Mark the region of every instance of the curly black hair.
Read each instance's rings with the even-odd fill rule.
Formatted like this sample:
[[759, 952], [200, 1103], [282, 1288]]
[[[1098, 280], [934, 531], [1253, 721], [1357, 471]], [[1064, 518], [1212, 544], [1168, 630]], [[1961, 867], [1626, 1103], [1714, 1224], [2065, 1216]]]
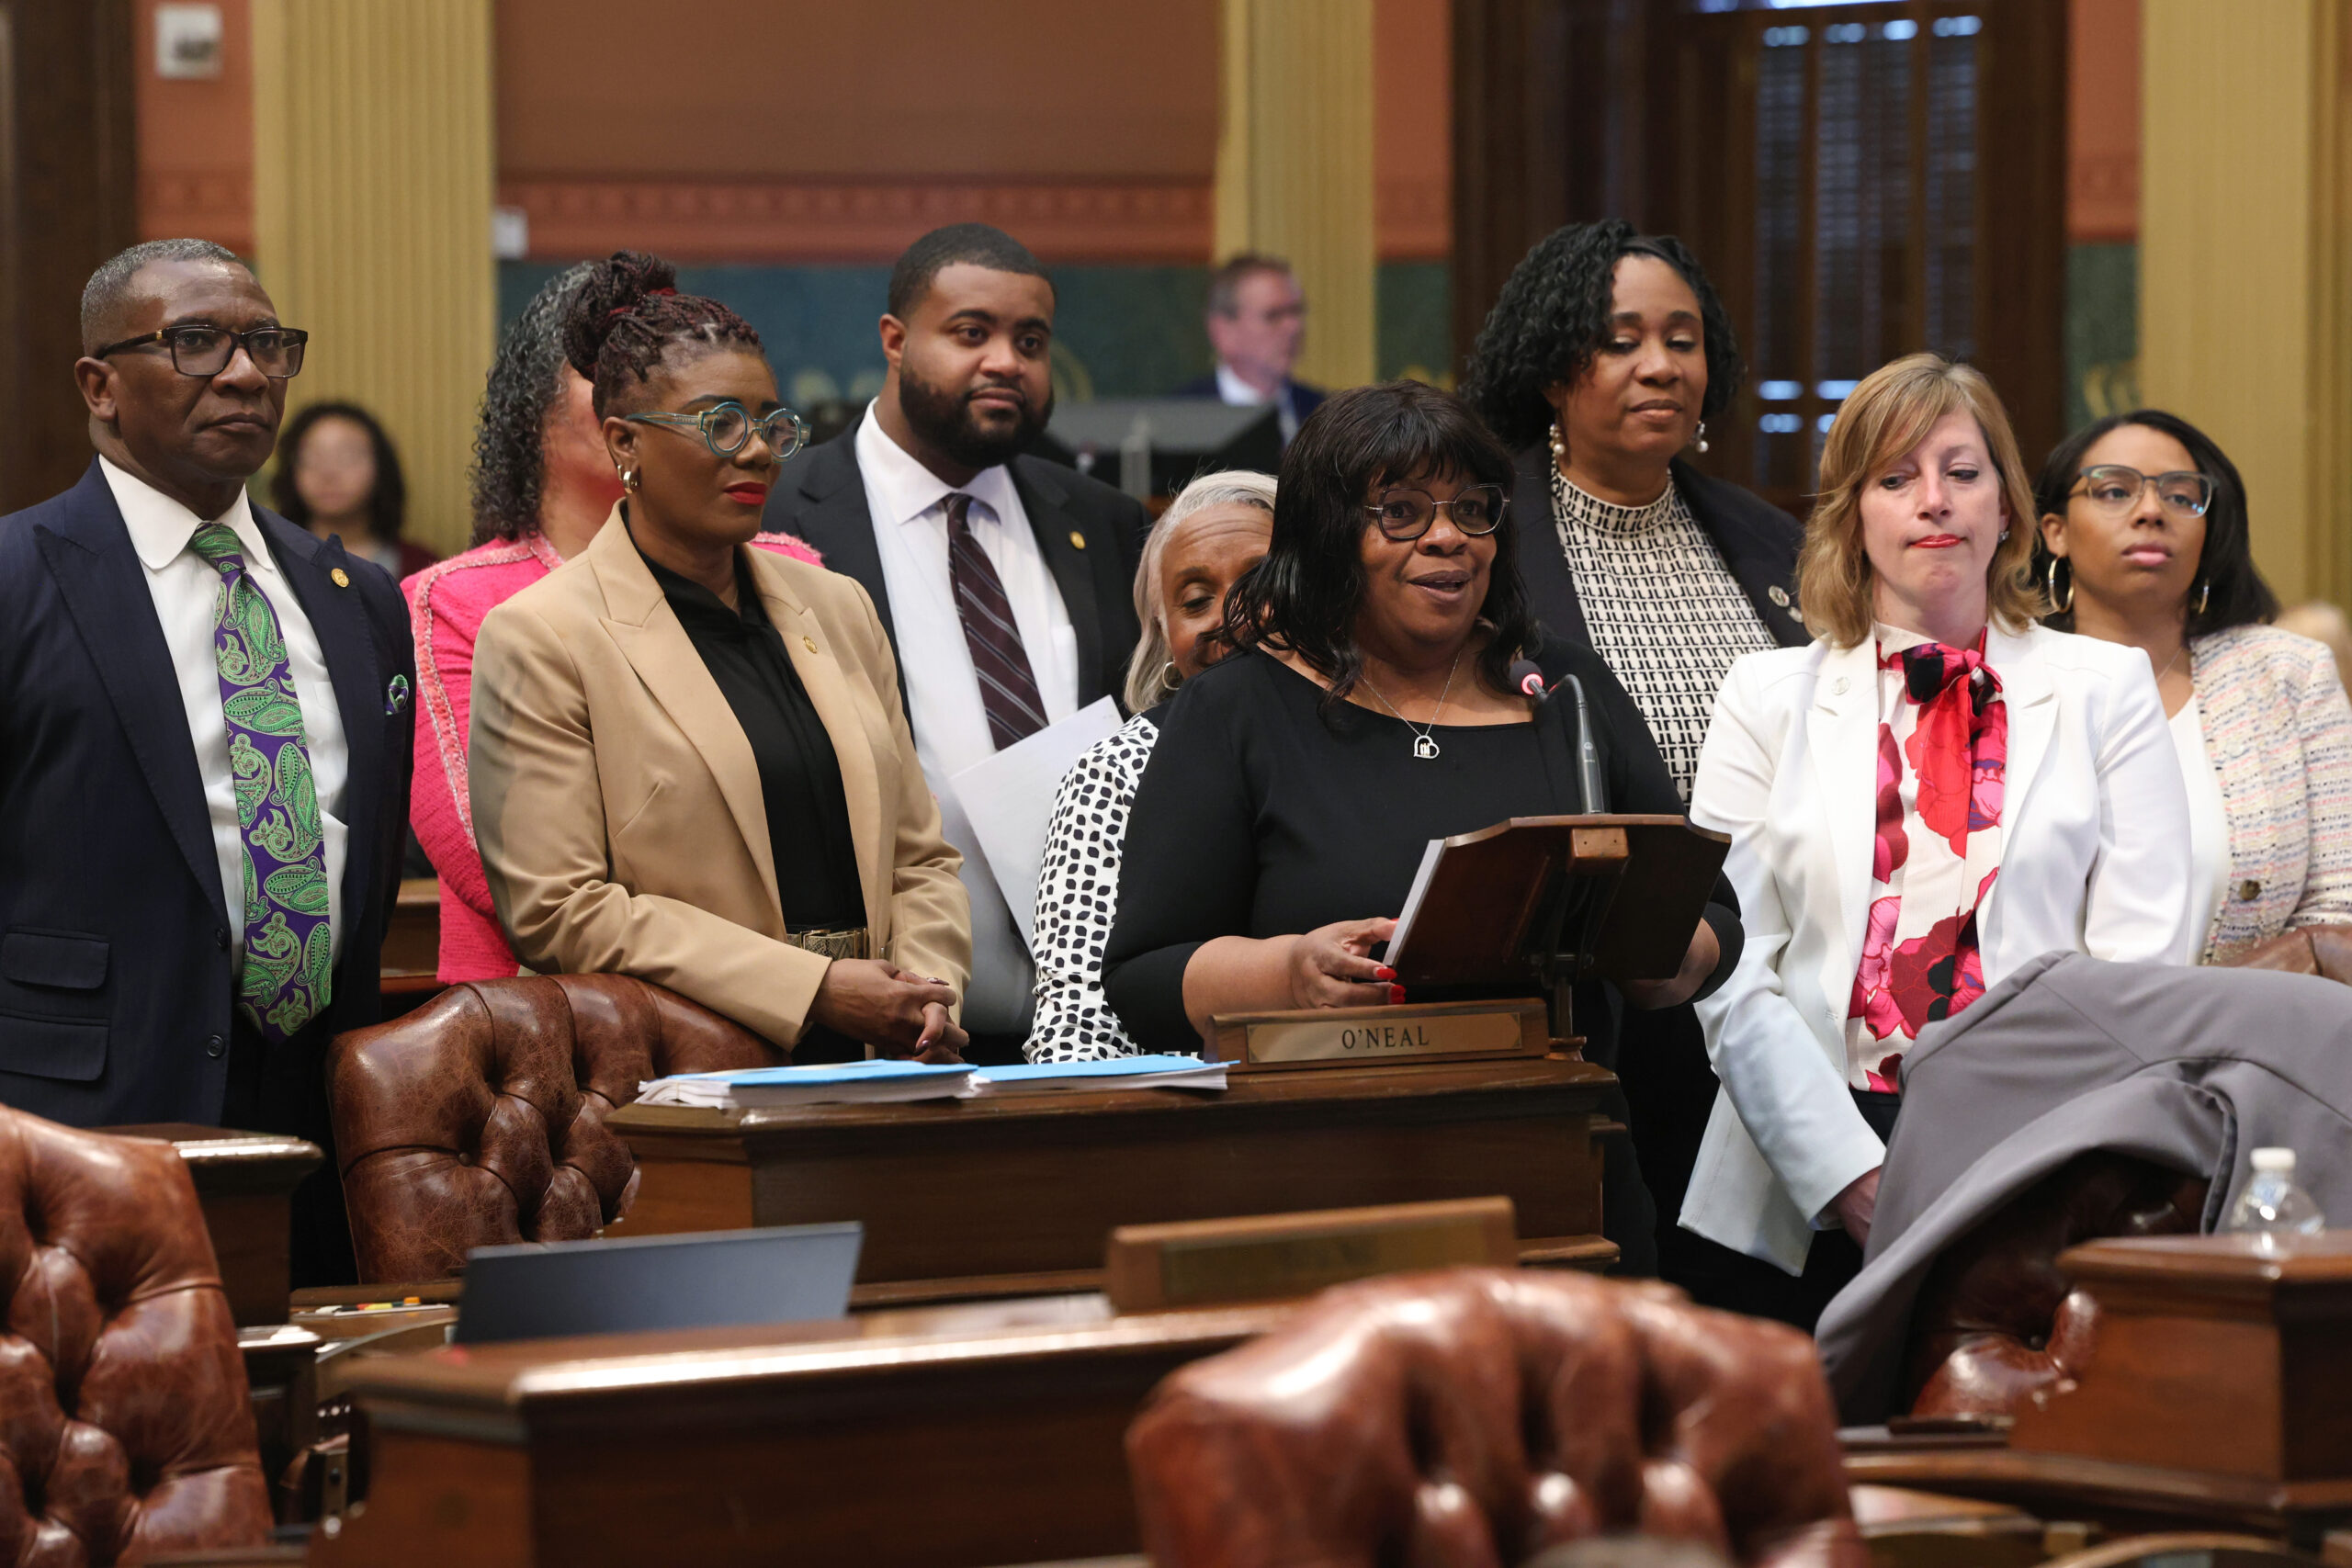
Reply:
[[[2142, 409], [2101, 418], [2069, 435], [2052, 450], [2034, 485], [2038, 514], [2064, 516], [2088, 450], [2112, 430], [2134, 424], [2169, 435], [2180, 443], [2212, 486], [2198, 575], [2203, 589], [2203, 610], [2188, 615], [2184, 633], [2192, 638], [2241, 626], [2269, 623], [2278, 615], [2281, 604], [2253, 561], [2245, 490], [2238, 469], [2211, 438], [2184, 419], [2162, 410]], [[2031, 567], [2036, 583], [2048, 583], [2054, 560], [2036, 526]], [[2075, 629], [2070, 609], [2043, 616], [2044, 624], [2064, 632]]]
[[270, 486], [274, 508], [290, 522], [306, 528], [311, 521], [311, 510], [296, 487], [294, 472], [301, 445], [322, 421], [336, 417], [356, 424], [368, 435], [376, 474], [368, 506], [370, 529], [379, 539], [392, 540], [400, 537], [405, 516], [405, 480], [396, 449], [379, 422], [363, 408], [348, 402], [329, 400], [308, 404], [285, 424], [277, 440], [276, 468]]
[[1687, 281], [1699, 303], [1708, 384], [1700, 407], [1702, 419], [1718, 417], [1739, 390], [1746, 370], [1734, 333], [1715, 290], [1691, 252], [1675, 237], [1641, 235], [1627, 220], [1615, 219], [1561, 228], [1536, 244], [1510, 275], [1472, 349], [1462, 393], [1505, 445], [1521, 451], [1544, 439], [1555, 416], [1544, 389], [1579, 381], [1610, 335], [1615, 267], [1627, 255], [1651, 255], [1669, 265]]
[[731, 309], [712, 299], [677, 293], [674, 265], [643, 252], [621, 251], [592, 267], [571, 301], [562, 325], [567, 360], [594, 385], [594, 409], [601, 418], [615, 399], [626, 399], [636, 386], [648, 381], [673, 344], [689, 343], [711, 346], [730, 344], [764, 353], [758, 333]]
[[498, 539], [511, 541], [537, 531], [544, 475], [544, 441], [548, 422], [562, 393], [562, 322], [571, 300], [594, 265], [583, 262], [564, 269], [541, 287], [503, 334], [487, 381], [476, 433], [471, 477], [473, 545]]
[[[1427, 476], [1459, 475], [1466, 482], [1498, 486], [1508, 494], [1515, 477], [1512, 459], [1460, 399], [1418, 381], [1400, 380], [1335, 392], [1308, 415], [1283, 456], [1268, 554], [1236, 582], [1227, 597], [1226, 635], [1236, 649], [1274, 644], [1295, 652], [1330, 682], [1320, 707], [1328, 721], [1361, 679], [1363, 658], [1354, 632], [1367, 586], [1361, 543], [1371, 523], [1363, 505], [1377, 485]], [[1516, 560], [1516, 530], [1507, 520], [1497, 531], [1487, 596], [1479, 613], [1495, 631], [1476, 667], [1495, 690], [1510, 690], [1509, 667], [1538, 640]]]

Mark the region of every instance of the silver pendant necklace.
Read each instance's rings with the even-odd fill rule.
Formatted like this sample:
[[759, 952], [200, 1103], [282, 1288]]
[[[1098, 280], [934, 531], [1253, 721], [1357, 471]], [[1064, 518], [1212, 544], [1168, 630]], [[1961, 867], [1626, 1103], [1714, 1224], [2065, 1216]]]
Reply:
[[1434, 760], [1440, 756], [1440, 748], [1431, 735], [1441, 716], [1458, 667], [1461, 654], [1458, 650], [1430, 722], [1425, 726], [1417, 726], [1399, 712], [1368, 678], [1358, 676], [1366, 689], [1395, 716], [1416, 735], [1412, 749], [1414, 757], [1419, 760]]

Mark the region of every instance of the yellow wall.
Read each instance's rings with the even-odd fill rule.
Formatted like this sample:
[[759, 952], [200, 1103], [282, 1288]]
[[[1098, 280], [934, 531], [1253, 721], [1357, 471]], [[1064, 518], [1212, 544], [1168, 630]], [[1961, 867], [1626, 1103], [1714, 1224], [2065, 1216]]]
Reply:
[[2246, 483], [2256, 562], [2284, 600], [2352, 601], [2352, 34], [2339, 0], [2268, 0], [2228, 6], [2225, 25], [2211, 0], [2143, 0], [2140, 243], [2141, 385], [2144, 402], [2177, 412], [2205, 429], [2233, 458]]
[[373, 410], [398, 439], [409, 483], [409, 534], [436, 551], [461, 548], [470, 532], [467, 471], [475, 417], [494, 342], [495, 277], [490, 231], [492, 189], [491, 0], [254, 0], [254, 238], [263, 275], [284, 320], [313, 333], [303, 373], [291, 385], [293, 403], [344, 397]]

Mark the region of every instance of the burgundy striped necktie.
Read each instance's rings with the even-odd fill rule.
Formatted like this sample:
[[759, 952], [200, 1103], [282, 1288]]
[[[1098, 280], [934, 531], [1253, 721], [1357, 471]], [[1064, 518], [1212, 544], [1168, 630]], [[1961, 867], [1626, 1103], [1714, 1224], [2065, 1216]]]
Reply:
[[1046, 722], [1037, 687], [1008, 599], [994, 564], [967, 525], [972, 496], [958, 492], [946, 497], [951, 581], [995, 747], [1001, 750], [1043, 728]]

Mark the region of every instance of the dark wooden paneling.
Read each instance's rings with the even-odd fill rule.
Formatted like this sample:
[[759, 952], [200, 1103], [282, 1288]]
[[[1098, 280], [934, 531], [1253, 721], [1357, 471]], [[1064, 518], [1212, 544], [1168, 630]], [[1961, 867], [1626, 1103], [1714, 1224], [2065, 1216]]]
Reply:
[[[1926, 32], [1939, 17], [1963, 13], [1982, 17], [1974, 289], [1978, 363], [2006, 398], [2030, 467], [2063, 434], [2068, 8], [2044, 0], [1900, 0], [1822, 10], [1698, 12], [1685, 0], [1454, 0], [1455, 340], [1464, 357], [1511, 269], [1532, 243], [1562, 223], [1621, 215], [1646, 231], [1679, 234], [1706, 265], [1745, 347], [1753, 347], [1758, 268], [1757, 68], [1763, 28], [1909, 17]], [[1805, 365], [1774, 372], [1804, 380], [1804, 445], [1824, 405], [1814, 395], [1813, 201], [1815, 81], [1809, 78], [1800, 197], [1802, 242], [1793, 261], [1804, 282], [1789, 302]], [[1699, 466], [1740, 484], [1756, 484], [1757, 401], [1751, 387], [1709, 431], [1711, 449]], [[1913, 269], [1886, 288], [1894, 354], [1925, 344]], [[1774, 475], [1767, 498], [1802, 513], [1812, 480], [1809, 459]]]
[[79, 350], [78, 308], [81, 289], [93, 268], [137, 237], [131, 8], [130, 0], [0, 0], [0, 512], [13, 511], [70, 487], [90, 460], [85, 416], [70, 372]]

